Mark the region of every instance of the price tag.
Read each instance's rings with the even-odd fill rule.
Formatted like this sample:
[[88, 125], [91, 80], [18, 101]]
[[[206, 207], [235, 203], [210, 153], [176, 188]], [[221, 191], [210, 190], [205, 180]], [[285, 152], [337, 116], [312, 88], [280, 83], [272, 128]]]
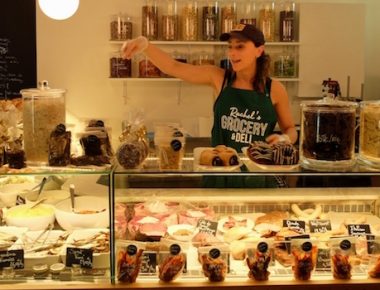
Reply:
[[330, 249], [325, 249], [321, 248], [319, 249], [318, 250], [317, 255], [316, 270], [318, 271], [331, 270], [331, 264]]
[[218, 223], [216, 222], [211, 221], [204, 219], [200, 219], [198, 222], [197, 227], [199, 230], [199, 232], [203, 232], [208, 233], [212, 235], [216, 236], [217, 228]]
[[315, 233], [324, 233], [332, 230], [331, 223], [331, 221], [330, 220], [326, 220], [319, 219], [315, 220], [310, 220], [309, 222], [310, 228], [310, 232]]
[[24, 269], [24, 251], [22, 250], [10, 250], [8, 251], [0, 251], [0, 268], [9, 267], [11, 267], [15, 269]]
[[157, 259], [157, 253], [155, 252], [144, 251], [141, 257], [142, 259], [142, 261], [140, 269], [140, 273], [149, 274], [156, 273]]
[[70, 267], [74, 264], [80, 264], [82, 268], [86, 268], [91, 269], [93, 265], [93, 250], [91, 249], [76, 248], [68, 247], [66, 250], [66, 266]]
[[371, 234], [370, 227], [370, 225], [368, 224], [349, 224], [348, 226], [347, 224], [348, 234], [351, 236], [361, 236], [369, 234]]
[[305, 221], [299, 220], [283, 220], [283, 227], [288, 227], [289, 229], [299, 233], [305, 233], [306, 229], [306, 225]]

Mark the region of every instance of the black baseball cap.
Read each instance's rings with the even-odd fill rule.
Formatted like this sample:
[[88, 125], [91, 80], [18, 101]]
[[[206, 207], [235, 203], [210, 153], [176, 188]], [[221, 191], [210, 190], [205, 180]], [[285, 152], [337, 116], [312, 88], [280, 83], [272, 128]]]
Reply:
[[228, 41], [231, 37], [235, 37], [245, 39], [252, 41], [255, 45], [257, 47], [262, 45], [265, 44], [265, 40], [262, 31], [257, 28], [253, 25], [249, 24], [238, 24], [228, 33], [224, 33], [220, 35], [220, 40], [223, 41]]

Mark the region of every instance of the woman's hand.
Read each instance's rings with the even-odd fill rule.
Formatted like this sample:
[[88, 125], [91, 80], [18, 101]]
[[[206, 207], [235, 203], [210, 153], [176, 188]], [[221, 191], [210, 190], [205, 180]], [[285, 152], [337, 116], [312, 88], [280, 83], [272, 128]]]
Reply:
[[126, 41], [122, 46], [121, 51], [121, 56], [125, 59], [130, 59], [135, 55], [141, 53], [147, 48], [149, 43], [146, 37], [142, 36], [140, 36], [136, 38], [131, 40]]
[[264, 140], [268, 143], [271, 144], [275, 144], [280, 142], [291, 143], [290, 137], [286, 134], [273, 134], [269, 136]]

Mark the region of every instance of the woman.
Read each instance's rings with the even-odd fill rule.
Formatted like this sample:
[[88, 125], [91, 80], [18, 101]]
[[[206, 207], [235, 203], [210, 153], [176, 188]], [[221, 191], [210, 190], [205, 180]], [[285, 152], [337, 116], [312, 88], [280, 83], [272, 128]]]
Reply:
[[[266, 141], [271, 144], [283, 141], [295, 143], [297, 139], [297, 134], [291, 114], [288, 96], [285, 89], [281, 83], [268, 77], [269, 71], [269, 56], [264, 53], [264, 38], [263, 33], [252, 25], [239, 24], [229, 33], [222, 34], [219, 40], [228, 41], [228, 56], [232, 66], [232, 70], [226, 70], [213, 65], [206, 65], [198, 66], [176, 61], [163, 51], [148, 42], [146, 38], [141, 36], [125, 43], [122, 48], [122, 56], [128, 59], [132, 58], [135, 54], [143, 52], [162, 72], [195, 84], [204, 84], [212, 86], [217, 97], [214, 106], [214, 123], [212, 131], [212, 146], [223, 144], [239, 151], [244, 147], [257, 140]], [[281, 130], [282, 134], [273, 134], [277, 121]]]

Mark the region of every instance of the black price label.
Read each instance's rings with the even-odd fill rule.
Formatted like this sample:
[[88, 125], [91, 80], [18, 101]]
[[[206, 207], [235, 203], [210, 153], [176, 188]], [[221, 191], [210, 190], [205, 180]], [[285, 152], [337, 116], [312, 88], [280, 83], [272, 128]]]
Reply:
[[371, 234], [370, 227], [370, 225], [368, 224], [349, 224], [348, 226], [347, 224], [348, 234], [351, 236], [361, 236], [369, 234]]
[[325, 249], [322, 248], [318, 249], [317, 255], [316, 270], [318, 271], [330, 270], [331, 268], [331, 262], [330, 249]]
[[305, 221], [299, 220], [283, 220], [283, 227], [288, 227], [289, 229], [299, 233], [305, 233], [306, 229], [306, 225]]
[[140, 269], [140, 273], [149, 274], [151, 274], [156, 273], [157, 259], [157, 253], [155, 252], [150, 252], [144, 251], [141, 257], [142, 257], [142, 261]]
[[174, 151], [178, 151], [182, 148], [182, 144], [181, 141], [177, 140], [172, 140], [170, 144], [172, 148]]
[[312, 249], [312, 243], [310, 242], [307, 242], [303, 243], [301, 247], [303, 251], [308, 252]]
[[169, 252], [173, 255], [178, 255], [181, 251], [181, 247], [177, 244], [172, 244], [169, 249]]
[[217, 228], [218, 223], [208, 220], [204, 219], [200, 219], [197, 224], [197, 228], [199, 229], [199, 232], [203, 232], [208, 233], [212, 235], [216, 236]]
[[326, 220], [319, 219], [315, 220], [310, 220], [309, 222], [310, 228], [310, 232], [315, 233], [324, 233], [332, 230], [331, 223], [331, 221], [330, 220]]
[[127, 250], [128, 255], [130, 256], [134, 256], [137, 252], [137, 247], [134, 245], [128, 245], [126, 250]]
[[265, 242], [260, 242], [257, 247], [257, 250], [261, 253], [266, 253], [268, 250], [268, 244]]
[[351, 247], [351, 242], [348, 240], [345, 240], [341, 241], [339, 245], [342, 250], [349, 250]]
[[219, 249], [215, 248], [211, 249], [209, 252], [209, 256], [214, 259], [218, 259], [216, 258], [220, 257], [221, 253]]
[[93, 251], [92, 249], [88, 249], [76, 248], [68, 247], [66, 250], [66, 267], [70, 267], [74, 264], [79, 264], [82, 268], [86, 268], [91, 269], [93, 265]]
[[8, 251], [0, 251], [0, 268], [8, 267], [12, 267], [14, 269], [24, 269], [24, 251], [22, 250], [10, 250]]

